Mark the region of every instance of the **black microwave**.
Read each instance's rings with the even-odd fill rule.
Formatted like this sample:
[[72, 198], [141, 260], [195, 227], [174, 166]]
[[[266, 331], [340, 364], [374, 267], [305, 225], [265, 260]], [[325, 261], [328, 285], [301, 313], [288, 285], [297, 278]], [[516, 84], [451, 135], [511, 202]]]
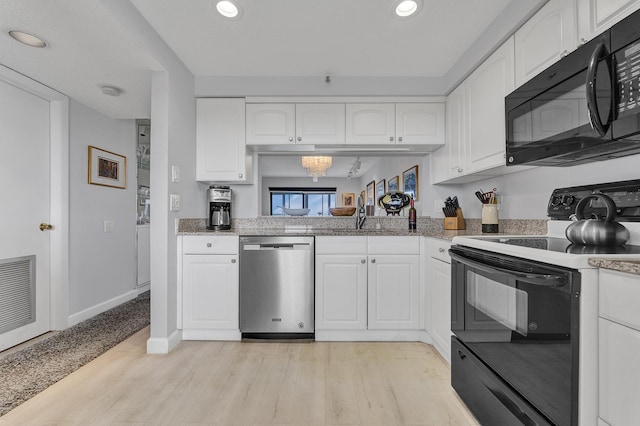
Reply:
[[640, 11], [638, 11], [565, 57], [505, 97], [506, 125], [506, 165], [570, 166], [640, 153]]

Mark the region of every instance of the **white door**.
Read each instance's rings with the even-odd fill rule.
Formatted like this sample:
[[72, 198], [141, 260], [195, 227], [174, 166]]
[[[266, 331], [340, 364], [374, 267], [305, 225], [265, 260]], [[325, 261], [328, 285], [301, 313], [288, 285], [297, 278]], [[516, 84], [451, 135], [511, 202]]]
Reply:
[[[0, 230], [0, 350], [13, 346], [50, 330], [49, 278], [50, 274], [50, 231], [40, 231], [39, 224], [49, 224], [50, 203], [50, 102], [0, 80], [0, 197], [3, 201], [3, 210]], [[36, 281], [34, 287], [30, 289], [29, 282], [32, 278]]]

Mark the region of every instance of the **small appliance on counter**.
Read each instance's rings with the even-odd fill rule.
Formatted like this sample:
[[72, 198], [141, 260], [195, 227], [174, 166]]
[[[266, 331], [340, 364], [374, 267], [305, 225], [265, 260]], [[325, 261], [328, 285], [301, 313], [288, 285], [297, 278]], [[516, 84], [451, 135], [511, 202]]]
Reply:
[[209, 220], [208, 229], [215, 230], [229, 230], [231, 227], [231, 190], [229, 186], [211, 185], [207, 192], [207, 197], [209, 204]]

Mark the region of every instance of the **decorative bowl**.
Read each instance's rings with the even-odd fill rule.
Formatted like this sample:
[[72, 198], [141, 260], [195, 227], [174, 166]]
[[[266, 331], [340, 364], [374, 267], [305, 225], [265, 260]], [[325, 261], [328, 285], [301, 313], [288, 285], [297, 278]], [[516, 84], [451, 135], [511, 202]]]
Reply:
[[278, 208], [282, 209], [285, 214], [292, 216], [304, 216], [308, 214], [310, 210], [309, 208], [296, 209], [280, 207]]
[[355, 213], [356, 209], [355, 207], [334, 207], [336, 208], [331, 208], [329, 209], [332, 216], [351, 216]]

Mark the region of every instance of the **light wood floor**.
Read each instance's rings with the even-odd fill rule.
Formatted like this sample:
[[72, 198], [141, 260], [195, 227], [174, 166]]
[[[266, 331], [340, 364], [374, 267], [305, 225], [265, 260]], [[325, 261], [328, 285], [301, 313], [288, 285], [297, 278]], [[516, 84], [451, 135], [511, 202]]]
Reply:
[[316, 342], [302, 343], [246, 342], [183, 342], [169, 355], [146, 355], [145, 350], [149, 332], [147, 328], [0, 418], [0, 425], [264, 425], [473, 425], [477, 424], [450, 387], [449, 367], [431, 346], [421, 343]]

